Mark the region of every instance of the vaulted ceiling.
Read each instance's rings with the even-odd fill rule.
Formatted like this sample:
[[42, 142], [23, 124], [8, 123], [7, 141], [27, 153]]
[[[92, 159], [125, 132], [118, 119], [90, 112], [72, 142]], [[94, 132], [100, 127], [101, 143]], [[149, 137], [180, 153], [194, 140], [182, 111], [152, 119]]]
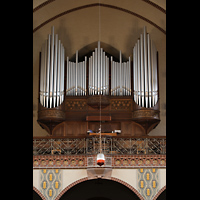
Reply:
[[143, 30], [143, 27], [146, 26], [151, 38], [154, 42], [159, 53], [159, 80], [161, 107], [161, 122], [155, 130], [153, 130], [152, 135], [165, 135], [165, 110], [166, 68], [166, 0], [82, 0], [48, 0], [33, 0], [33, 105], [33, 121], [34, 135], [44, 135], [48, 134], [37, 125], [37, 106], [39, 75], [39, 53], [43, 44], [47, 37], [51, 32], [51, 26], [54, 26], [55, 31], [65, 48], [65, 57], [72, 58], [77, 50], [83, 49], [83, 54], [93, 50], [93, 45], [89, 44], [94, 44], [99, 40], [104, 44], [106, 44], [111, 47], [109, 53], [115, 55], [116, 51], [112, 53], [112, 49], [121, 50], [125, 61], [130, 56], [132, 57], [133, 48], [136, 42]]

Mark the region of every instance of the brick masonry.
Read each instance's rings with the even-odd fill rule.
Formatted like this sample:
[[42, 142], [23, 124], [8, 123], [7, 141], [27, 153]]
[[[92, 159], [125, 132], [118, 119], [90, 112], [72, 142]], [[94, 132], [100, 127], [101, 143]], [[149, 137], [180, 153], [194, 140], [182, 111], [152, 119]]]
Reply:
[[[63, 155], [44, 155], [46, 156], [40, 155], [35, 155], [37, 156], [33, 156], [33, 169], [39, 169], [46, 168], [44, 169], [51, 168], [49, 169], [60, 168], [65, 169], [76, 168], [83, 169], [87, 168], [87, 158], [89, 157], [93, 157], [93, 165], [95, 166], [96, 155], [85, 156], [69, 155], [71, 156]], [[148, 167], [154, 167], [165, 168], [166, 166], [166, 155], [117, 155], [113, 156], [107, 156], [112, 158], [112, 168], [129, 168]]]

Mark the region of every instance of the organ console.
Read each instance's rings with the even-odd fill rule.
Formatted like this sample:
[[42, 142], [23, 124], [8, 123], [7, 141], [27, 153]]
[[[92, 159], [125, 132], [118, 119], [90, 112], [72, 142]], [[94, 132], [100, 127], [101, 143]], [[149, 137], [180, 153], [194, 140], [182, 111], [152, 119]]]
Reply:
[[[94, 129], [101, 120], [102, 124], [102, 133], [114, 130], [121, 130], [121, 135], [127, 136], [131, 136], [135, 135], [139, 136], [148, 134], [160, 121], [158, 82], [158, 54], [155, 45], [147, 32], [145, 26], [142, 33], [136, 42], [133, 48], [133, 60], [131, 63], [131, 57], [126, 61], [122, 61], [122, 54], [119, 50], [119, 63], [103, 49], [99, 40], [97, 46], [89, 57], [85, 56], [83, 61], [79, 63], [78, 56], [78, 51], [76, 51], [76, 61], [72, 62], [68, 56], [65, 63], [65, 50], [63, 45], [59, 39], [57, 34], [54, 34], [54, 27], [52, 27], [51, 32], [42, 46], [40, 57], [40, 79], [38, 113], [38, 123], [49, 132], [49, 134], [66, 136], [70, 134], [76, 136], [87, 134], [88, 129]], [[80, 129], [85, 131], [79, 133]], [[70, 127], [71, 131], [67, 128], [62, 127]], [[99, 117], [101, 107], [101, 117]]]

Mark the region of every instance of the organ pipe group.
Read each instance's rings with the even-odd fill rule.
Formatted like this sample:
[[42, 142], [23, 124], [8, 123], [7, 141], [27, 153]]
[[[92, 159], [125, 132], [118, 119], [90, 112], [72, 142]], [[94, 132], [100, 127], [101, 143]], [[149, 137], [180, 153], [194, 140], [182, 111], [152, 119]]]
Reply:
[[146, 27], [144, 27], [144, 32], [140, 35], [140, 39], [138, 39], [133, 50], [133, 88], [134, 100], [139, 106], [148, 108], [149, 107], [154, 107], [158, 100], [158, 94], [157, 61], [157, 51], [154, 44], [152, 40], [150, 40], [150, 35], [146, 33]]
[[[90, 57], [88, 63], [86, 55], [84, 61], [78, 63], [78, 51], [76, 51], [76, 62], [71, 62], [67, 56], [66, 69], [65, 71], [65, 50], [60, 40], [58, 40], [58, 34], [54, 35], [54, 27], [52, 27], [51, 32], [42, 47], [40, 69], [40, 101], [41, 105], [47, 108], [53, 108], [59, 106], [64, 100], [65, 96], [76, 96], [99, 95], [124, 96], [131, 96], [133, 93], [133, 99], [139, 106], [149, 108], [155, 106], [158, 100], [158, 86], [157, 55], [157, 51], [155, 46], [149, 35], [146, 31], [146, 26], [144, 30], [137, 41], [133, 49], [133, 61], [131, 65], [130, 56], [128, 61], [122, 62], [122, 52], [119, 53], [119, 62], [114, 61], [112, 56], [109, 58], [100, 46], [100, 41]], [[64, 95], [64, 84], [66, 87], [66, 95]], [[133, 79], [131, 82], [131, 70], [133, 74]], [[111, 81], [109, 86], [109, 70]], [[66, 74], [66, 84], [65, 81], [65, 72]]]
[[87, 58], [85, 55], [85, 61], [81, 62], [78, 62], [78, 51], [76, 51], [76, 63], [69, 61], [69, 57], [67, 57], [67, 70], [66, 87], [66, 95], [69, 96], [86, 96], [86, 74], [87, 62]]
[[98, 41], [98, 48], [95, 48], [95, 52], [93, 52], [91, 57], [89, 59], [89, 81], [88, 83], [89, 95], [109, 95], [109, 58], [106, 56], [104, 50], [103, 52], [103, 48], [100, 48], [100, 41]]
[[42, 47], [41, 57], [40, 78], [40, 103], [45, 107], [49, 108], [53, 108], [60, 105], [64, 100], [64, 73], [65, 50], [60, 40], [58, 40], [58, 37], [57, 33], [54, 37], [54, 27], [52, 27], [51, 32], [51, 36], [49, 33], [48, 38], [45, 42]]
[[130, 96], [131, 94], [131, 65], [130, 58], [129, 56], [129, 61], [125, 62], [122, 63], [122, 55], [120, 50], [120, 62], [117, 62], [113, 61], [113, 57], [111, 55], [111, 96]]

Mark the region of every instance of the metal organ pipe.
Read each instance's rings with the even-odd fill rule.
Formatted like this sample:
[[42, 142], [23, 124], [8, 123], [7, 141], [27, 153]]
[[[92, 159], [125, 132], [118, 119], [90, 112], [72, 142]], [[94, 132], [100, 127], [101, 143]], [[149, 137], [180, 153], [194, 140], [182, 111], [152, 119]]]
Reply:
[[105, 58], [106, 64], [105, 62], [106, 67], [105, 72], [106, 70], [105, 75], [105, 95], [109, 95], [109, 59], [106, 55]]
[[61, 88], [62, 88], [61, 92], [62, 94], [60, 104], [64, 101], [64, 75], [65, 71], [64, 73], [65, 68], [64, 64], [65, 66], [65, 50], [62, 44], [62, 56], [63, 54], [62, 61], [62, 75], [61, 73], [62, 79]]
[[48, 109], [49, 105], [49, 82], [50, 68], [50, 46], [51, 38], [49, 33], [48, 38], [48, 44], [47, 59], [47, 73], [46, 78], [47, 76], [46, 81], [46, 95], [45, 93], [46, 99], [46, 106]]
[[155, 46], [152, 40], [152, 45], [153, 49], [152, 54], [153, 52], [153, 64], [154, 62], [153, 67], [153, 71], [152, 69], [153, 73], [153, 82], [152, 80], [154, 88], [153, 92], [154, 96], [154, 105], [157, 103], [158, 99], [158, 80], [157, 76], [158, 78], [157, 65], [157, 51]]
[[95, 62], [95, 52], [93, 52], [92, 55], [91, 69], [92, 71], [92, 77], [91, 86], [92, 84], [91, 91], [93, 93], [89, 93], [93, 95], [95, 94], [95, 88], [94, 90], [95, 86], [95, 68], [94, 70]]
[[[41, 62], [40, 83], [40, 104], [47, 108], [53, 108], [60, 105], [64, 100], [64, 96], [62, 96], [60, 101], [59, 102], [60, 96], [60, 89], [63, 94], [64, 86], [64, 48], [61, 44], [60, 39], [58, 43], [58, 37], [57, 33], [54, 37], [54, 27], [52, 27], [51, 30], [51, 36], [49, 33], [48, 38], [45, 42], [42, 47], [41, 58]], [[60, 65], [62, 65], [62, 71], [60, 71]], [[62, 50], [62, 57], [60, 56], [61, 52]], [[61, 79], [61, 84], [60, 82]]]
[[83, 88], [85, 92], [84, 91], [84, 96], [88, 95], [87, 94], [86, 83], [86, 76], [87, 62], [87, 58], [85, 55], [85, 59], [84, 72], [84, 88]]
[[158, 100], [158, 91], [157, 70], [157, 51], [154, 44], [150, 39], [150, 35], [146, 33], [146, 27], [144, 27], [143, 35], [141, 33], [140, 38], [133, 49], [133, 78], [134, 100], [139, 106], [149, 108], [155, 106]]
[[[44, 91], [43, 80], [44, 76], [43, 78], [44, 68], [40, 67], [40, 101], [42, 105], [44, 104], [43, 101]], [[46, 47], [42, 46], [41, 60], [40, 63], [41, 66], [45, 64], [43, 62], [44, 60], [44, 48]]]
[[127, 75], [129, 79], [128, 83], [128, 87], [127, 90], [129, 90], [128, 95], [128, 96], [132, 95], [131, 86], [131, 61], [129, 56], [128, 70], [128, 75]]
[[50, 67], [50, 96], [49, 94], [50, 98], [50, 108], [52, 108], [52, 102], [53, 94], [52, 96], [53, 92], [53, 71], [54, 71], [53, 69], [54, 65], [53, 67], [54, 62], [53, 64], [54, 58], [54, 27], [52, 27], [51, 34], [51, 54], [50, 58], [51, 56]]
[[141, 72], [140, 68], [141, 70], [140, 61], [140, 43], [138, 39], [137, 46], [137, 61], [138, 67], [137, 65], [138, 79], [138, 104], [141, 105], [141, 97], [140, 99], [141, 96], [140, 94], [141, 90], [141, 86], [140, 88], [141, 83], [140, 82], [140, 76]]
[[100, 52], [100, 94], [102, 94], [103, 90], [103, 75], [102, 77], [103, 69], [103, 50], [101, 47]]
[[119, 70], [119, 95], [122, 96], [122, 58], [121, 49], [120, 52], [120, 57]]
[[151, 107], [152, 99], [152, 91], [151, 87], [152, 89], [151, 84], [152, 86], [151, 78], [152, 74], [151, 73], [151, 59], [150, 61], [151, 57], [150, 44], [150, 37], [148, 33], [147, 36], [147, 41], [148, 53], [148, 57], [147, 55], [148, 59], [148, 88], [149, 86], [148, 94], [149, 100], [148, 98], [149, 106], [150, 107]]
[[133, 49], [133, 98], [136, 103], [137, 103], [136, 92], [137, 92], [136, 87], [136, 69], [135, 64], [136, 66], [135, 61], [136, 63], [135, 52], [135, 46]]
[[58, 46], [58, 65], [57, 80], [57, 105], [59, 105], [60, 99], [60, 52], [61, 42], [59, 39]]
[[53, 88], [53, 107], [56, 107], [56, 91], [57, 87], [56, 89], [57, 79], [57, 56], [58, 42], [58, 36], [56, 33], [55, 38], [55, 45], [54, 60], [54, 66], [53, 79], [54, 83]]
[[143, 42], [143, 37], [141, 33], [140, 38], [140, 51], [141, 49], [140, 55], [141, 55], [140, 59], [142, 60], [140, 60], [141, 66], [140, 64], [141, 68], [141, 89], [140, 93], [141, 97], [141, 105], [139, 106], [144, 107], [144, 71], [143, 56], [144, 49]]
[[78, 78], [77, 80], [78, 76], [78, 51], [76, 51], [76, 65], [75, 74], [76, 72], [75, 81], [75, 96], [77, 96], [77, 82]]
[[44, 56], [44, 61], [43, 65], [44, 63], [43, 67], [41, 64], [41, 68], [45, 69], [44, 70], [43, 73], [44, 71], [43, 76], [43, 81], [42, 79], [43, 83], [44, 92], [43, 95], [44, 93], [43, 98], [43, 104], [42, 104], [45, 108], [46, 106], [46, 80], [47, 66], [47, 54], [48, 42], [46, 39], [45, 41]]
[[144, 66], [145, 78], [144, 76], [145, 82], [145, 106], [147, 109], [148, 105], [148, 73], [147, 69], [148, 71], [147, 60], [147, 40], [146, 31], [146, 27], [144, 27], [144, 31], [143, 35], [144, 39]]
[[98, 40], [98, 46], [97, 53], [98, 51], [97, 63], [97, 67], [98, 71], [97, 74], [98, 78], [96, 79], [98, 79], [97, 84], [97, 93], [99, 96], [100, 92], [100, 67], [101, 69], [100, 62], [100, 43]]

